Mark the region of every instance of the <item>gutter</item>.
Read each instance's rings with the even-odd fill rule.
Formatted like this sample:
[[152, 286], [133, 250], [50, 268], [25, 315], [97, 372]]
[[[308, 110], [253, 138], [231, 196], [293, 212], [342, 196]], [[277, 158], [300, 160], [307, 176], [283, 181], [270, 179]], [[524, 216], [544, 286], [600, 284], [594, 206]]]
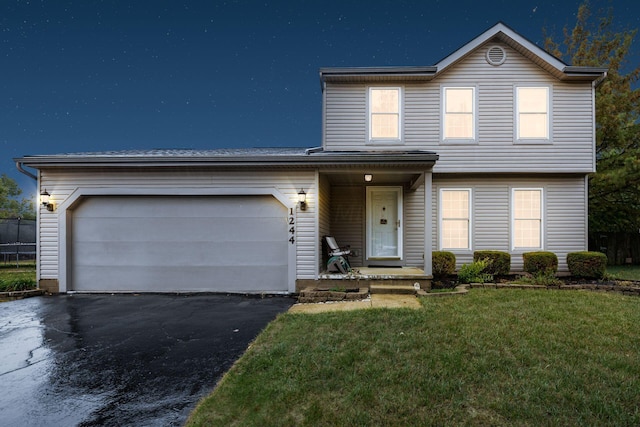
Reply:
[[214, 167], [220, 168], [265, 167], [299, 167], [347, 166], [358, 164], [381, 165], [400, 162], [404, 164], [434, 164], [438, 159], [438, 154], [431, 152], [382, 152], [378, 153], [364, 152], [342, 152], [328, 153], [312, 148], [307, 153], [300, 155], [224, 156], [219, 157], [201, 156], [153, 156], [149, 157], [141, 156], [80, 156], [76, 157], [62, 156], [38, 156], [21, 158], [16, 160], [17, 164], [28, 164], [31, 168], [76, 167]]
[[18, 170], [19, 171], [29, 177], [37, 181], [38, 180], [37, 176], [28, 171], [24, 169], [22, 161], [16, 161], [16, 167]]

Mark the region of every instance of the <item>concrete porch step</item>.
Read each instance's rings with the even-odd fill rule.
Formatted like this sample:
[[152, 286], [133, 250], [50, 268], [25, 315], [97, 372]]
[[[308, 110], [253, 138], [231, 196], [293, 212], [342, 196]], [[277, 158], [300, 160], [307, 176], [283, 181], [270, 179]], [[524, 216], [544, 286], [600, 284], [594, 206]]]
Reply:
[[412, 285], [382, 284], [371, 284], [368, 291], [372, 294], [408, 294], [413, 295], [416, 293], [416, 289]]

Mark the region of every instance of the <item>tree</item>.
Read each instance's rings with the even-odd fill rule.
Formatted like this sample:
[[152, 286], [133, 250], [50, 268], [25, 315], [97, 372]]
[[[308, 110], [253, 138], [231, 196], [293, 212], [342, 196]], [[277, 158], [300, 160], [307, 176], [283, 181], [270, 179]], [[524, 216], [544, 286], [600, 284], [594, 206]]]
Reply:
[[640, 91], [637, 84], [640, 76], [640, 64], [625, 73], [628, 68], [628, 55], [638, 29], [617, 31], [613, 27], [613, 12], [611, 7], [598, 18], [592, 17], [589, 2], [585, 1], [579, 7], [575, 26], [570, 30], [565, 26], [563, 42], [557, 43], [545, 32], [545, 48], [560, 59], [567, 58], [572, 65], [604, 67], [608, 68], [607, 78], [596, 88], [596, 148], [597, 172], [590, 177], [589, 202], [589, 225], [591, 231], [637, 231], [640, 227]]
[[5, 174], [0, 175], [0, 218], [15, 218], [20, 217], [26, 219], [35, 219], [36, 215], [34, 205], [31, 200], [24, 198], [20, 200], [18, 198], [22, 193], [22, 191], [16, 182]]

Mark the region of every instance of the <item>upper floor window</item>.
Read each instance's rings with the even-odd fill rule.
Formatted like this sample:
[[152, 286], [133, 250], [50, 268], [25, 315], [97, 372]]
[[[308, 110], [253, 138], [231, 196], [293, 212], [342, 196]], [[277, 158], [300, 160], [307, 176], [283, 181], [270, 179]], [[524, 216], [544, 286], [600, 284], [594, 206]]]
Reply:
[[517, 140], [549, 140], [549, 113], [550, 107], [548, 87], [516, 87], [516, 102]]
[[475, 139], [475, 88], [471, 87], [444, 87], [443, 92], [443, 139], [448, 140], [471, 140]]
[[542, 189], [514, 189], [512, 195], [512, 233], [513, 249], [542, 249], [542, 224], [543, 220], [542, 209]]
[[369, 89], [369, 140], [393, 140], [397, 141], [401, 139], [401, 89], [398, 87], [374, 87]]
[[469, 250], [471, 247], [470, 228], [471, 214], [470, 207], [471, 189], [440, 189], [440, 249], [458, 249]]

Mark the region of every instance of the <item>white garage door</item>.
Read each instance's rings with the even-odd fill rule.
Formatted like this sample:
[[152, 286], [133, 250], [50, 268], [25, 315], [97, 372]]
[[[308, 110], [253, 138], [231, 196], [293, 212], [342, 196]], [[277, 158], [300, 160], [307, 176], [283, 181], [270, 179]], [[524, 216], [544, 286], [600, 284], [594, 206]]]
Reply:
[[102, 196], [87, 198], [74, 210], [71, 227], [71, 291], [98, 291], [183, 292], [187, 291], [240, 292], [287, 291], [288, 252], [286, 210], [284, 206], [271, 196], [191, 197], [117, 197]]

